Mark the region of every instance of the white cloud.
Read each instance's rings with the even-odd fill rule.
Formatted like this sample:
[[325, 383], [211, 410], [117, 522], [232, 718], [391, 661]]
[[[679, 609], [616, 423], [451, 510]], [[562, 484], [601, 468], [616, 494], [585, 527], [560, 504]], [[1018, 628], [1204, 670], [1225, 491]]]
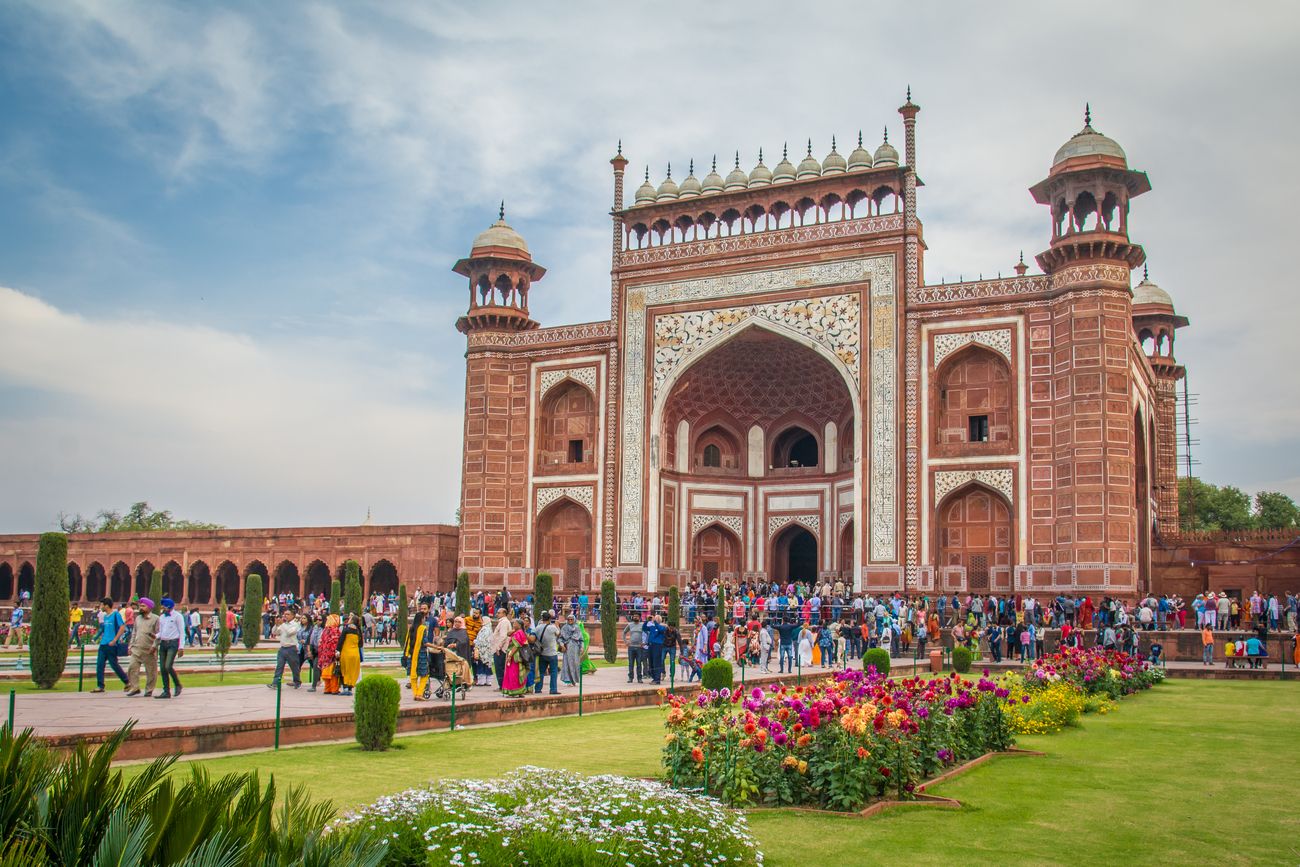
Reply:
[[236, 525], [286, 525], [358, 522], [373, 505], [377, 522], [450, 521], [457, 505], [461, 427], [459, 406], [435, 407], [429, 392], [429, 360], [395, 353], [359, 361], [353, 347], [328, 341], [281, 337], [267, 341], [197, 325], [156, 320], [92, 319], [62, 311], [31, 295], [0, 286], [0, 386], [25, 394], [24, 411], [7, 413], [0, 425], [0, 452], [24, 456], [11, 467], [10, 487], [26, 495], [0, 500], [0, 524], [32, 529], [32, 515], [95, 510], [145, 498], [186, 516]]

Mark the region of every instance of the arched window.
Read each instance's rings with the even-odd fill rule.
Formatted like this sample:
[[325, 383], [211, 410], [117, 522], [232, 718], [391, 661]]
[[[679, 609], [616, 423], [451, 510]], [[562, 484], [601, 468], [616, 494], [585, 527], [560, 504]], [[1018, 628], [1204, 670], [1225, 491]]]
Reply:
[[978, 453], [1007, 451], [1013, 448], [1014, 434], [1013, 378], [1010, 367], [1002, 356], [983, 347], [971, 346], [945, 360], [936, 377], [937, 392], [933, 399], [938, 423], [935, 428], [935, 441], [940, 450], [952, 453]]
[[593, 464], [596, 415], [595, 401], [591, 391], [577, 382], [567, 381], [556, 386], [545, 396], [540, 413], [540, 432], [536, 465], [540, 472], [574, 472], [578, 465]]
[[702, 464], [707, 467], [721, 468], [721, 449], [715, 444], [710, 444], [704, 447]]
[[819, 448], [817, 439], [811, 432], [799, 426], [789, 427], [775, 438], [773, 446], [773, 467], [778, 468], [800, 468], [815, 467], [819, 465]]
[[739, 470], [741, 462], [741, 449], [739, 437], [723, 424], [714, 424], [704, 429], [695, 440], [695, 449], [692, 464], [698, 469], [723, 470]]

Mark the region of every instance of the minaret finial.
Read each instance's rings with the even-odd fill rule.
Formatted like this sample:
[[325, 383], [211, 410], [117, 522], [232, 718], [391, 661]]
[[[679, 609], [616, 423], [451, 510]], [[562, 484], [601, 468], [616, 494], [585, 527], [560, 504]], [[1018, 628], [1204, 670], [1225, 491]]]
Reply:
[[649, 168], [647, 164], [645, 171], [645, 182], [649, 184]]
[[1019, 260], [1020, 264], [1024, 264], [1023, 250], [1021, 250], [1019, 254]]
[[783, 144], [783, 161], [788, 161], [788, 142]]
[[620, 156], [622, 155], [621, 144], [621, 137], [618, 141], [617, 150], [617, 155]]
[[689, 176], [693, 176], [693, 158], [692, 158], [689, 163], [689, 169], [688, 174]]
[[910, 84], [908, 84], [906, 91], [906, 100], [909, 104], [911, 101], [911, 93]]
[[716, 154], [714, 154], [712, 158], [712, 166], [711, 171], [716, 174]]
[[1143, 278], [1143, 282], [1148, 282], [1148, 266], [1144, 263]]
[[504, 221], [505, 204], [503, 199], [500, 204], [499, 213], [499, 220]]
[[832, 152], [836, 152], [836, 138], [834, 134], [832, 137]]
[[811, 138], [808, 139], [807, 148], [807, 156], [811, 157]]
[[735, 153], [735, 168], [739, 170], [739, 154], [738, 149]]
[[763, 163], [763, 151], [761, 146], [758, 151], [758, 163], [761, 164]]
[[884, 128], [884, 143], [888, 145], [888, 130], [887, 125]]
[[858, 137], [858, 148], [861, 149], [863, 145], [863, 135], [861, 130], [859, 130]]
[[1090, 103], [1085, 102], [1085, 127], [1090, 126], [1091, 121], [1090, 108]]

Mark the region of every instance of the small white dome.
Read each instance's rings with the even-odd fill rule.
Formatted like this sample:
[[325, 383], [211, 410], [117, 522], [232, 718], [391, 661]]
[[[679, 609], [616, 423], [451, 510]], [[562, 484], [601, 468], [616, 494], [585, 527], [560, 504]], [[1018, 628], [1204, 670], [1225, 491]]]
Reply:
[[844, 157], [837, 152], [835, 139], [833, 136], [832, 141], [832, 148], [822, 162], [822, 174], [826, 175], [844, 173], [847, 169], [847, 162]]
[[795, 180], [796, 176], [796, 171], [795, 167], [788, 159], [788, 152], [787, 147], [783, 145], [783, 156], [782, 160], [775, 168], [773, 177], [774, 183], [783, 183]]
[[713, 160], [713, 164], [710, 173], [703, 178], [702, 187], [702, 193], [707, 194], [724, 191], [724, 183], [723, 179], [716, 171], [716, 155]]
[[683, 181], [679, 189], [679, 198], [692, 198], [700, 195], [702, 188], [701, 182], [694, 176], [693, 169], [693, 160], [691, 160], [688, 176]]
[[652, 203], [656, 200], [656, 192], [655, 187], [649, 182], [649, 170], [647, 166], [643, 183], [636, 192], [634, 205], [640, 205]]
[[1053, 167], [1073, 157], [1086, 156], [1107, 156], [1117, 158], [1127, 166], [1126, 155], [1120, 145], [1112, 139], [1095, 131], [1091, 126], [1090, 106], [1085, 107], [1085, 126], [1058, 149], [1053, 160]]
[[679, 195], [679, 189], [677, 184], [671, 179], [671, 165], [669, 163], [666, 177], [657, 190], [656, 201], [664, 201], [677, 199]]
[[751, 187], [767, 186], [772, 182], [773, 174], [771, 170], [763, 164], [762, 150], [760, 148], [759, 152], [757, 165], [752, 169], [748, 177], [748, 185]]
[[873, 164], [878, 167], [883, 166], [897, 166], [899, 163], [899, 155], [896, 149], [888, 143], [888, 137], [887, 126], [884, 132], [884, 138], [883, 142], [877, 149], [873, 158]]
[[851, 153], [848, 159], [848, 170], [852, 171], [871, 168], [873, 163], [871, 153], [864, 148], [862, 142], [862, 133], [859, 131], [857, 147]]
[[820, 163], [811, 153], [811, 141], [809, 139], [807, 153], [805, 157], [800, 163], [797, 169], [796, 178], [800, 180], [808, 178], [820, 176], [822, 172], [822, 168]]
[[728, 191], [738, 190], [747, 188], [749, 179], [747, 174], [739, 166], [739, 158], [737, 151], [735, 165], [733, 169], [728, 175], [725, 181], [725, 190]]

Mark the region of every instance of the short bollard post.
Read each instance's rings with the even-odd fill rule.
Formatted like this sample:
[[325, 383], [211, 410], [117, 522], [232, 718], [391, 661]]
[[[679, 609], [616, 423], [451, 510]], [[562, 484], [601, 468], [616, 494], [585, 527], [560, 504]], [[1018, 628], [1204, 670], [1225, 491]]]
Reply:
[[15, 730], [15, 710], [16, 690], [12, 687], [9, 692], [8, 723], [9, 732], [12, 736]]
[[746, 663], [745, 658], [743, 655], [740, 660], [741, 674], [741, 688], [743, 692], [745, 685], [745, 679]]
[[797, 672], [797, 685], [801, 686], [802, 681], [801, 666], [801, 655], [797, 647], [795, 653], [795, 657]]
[[676, 656], [674, 655], [670, 662], [670, 694], [675, 694], [675, 680]]
[[277, 681], [276, 688], [276, 711], [274, 735], [274, 749], [278, 750], [280, 745], [281, 715], [282, 681]]
[[450, 723], [449, 730], [454, 732], [456, 728], [456, 694], [457, 676], [453, 674], [450, 680], [451, 681], [450, 700]]
[[78, 693], [83, 691], [85, 659], [85, 646], [83, 641], [81, 641], [79, 636], [80, 655], [78, 685]]
[[579, 717], [583, 716], [584, 694], [584, 688], [585, 672], [581, 671], [581, 667], [580, 665], [578, 687], [578, 713]]

